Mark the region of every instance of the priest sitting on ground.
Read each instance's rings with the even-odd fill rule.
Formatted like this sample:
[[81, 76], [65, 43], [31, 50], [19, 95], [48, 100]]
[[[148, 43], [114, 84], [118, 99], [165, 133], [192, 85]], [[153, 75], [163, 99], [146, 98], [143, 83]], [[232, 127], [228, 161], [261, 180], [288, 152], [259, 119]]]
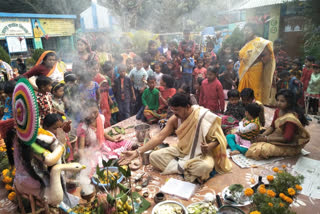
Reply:
[[121, 157], [119, 163], [123, 165], [130, 163], [134, 159], [140, 156], [145, 152], [153, 149], [164, 141], [166, 137], [174, 133], [178, 136], [178, 144], [173, 146], [154, 151], [150, 155], [150, 163], [155, 167], [161, 170], [165, 174], [175, 174], [173, 173], [183, 174], [186, 181], [203, 183], [210, 177], [210, 173], [215, 169], [219, 173], [224, 173], [231, 170], [232, 165], [226, 154], [226, 150], [227, 144], [226, 139], [221, 128], [221, 118], [216, 115], [205, 108], [195, 105], [191, 106], [190, 98], [188, 94], [176, 93], [169, 101], [169, 106], [174, 114], [168, 121], [164, 129], [143, 146], [134, 151], [123, 152]]

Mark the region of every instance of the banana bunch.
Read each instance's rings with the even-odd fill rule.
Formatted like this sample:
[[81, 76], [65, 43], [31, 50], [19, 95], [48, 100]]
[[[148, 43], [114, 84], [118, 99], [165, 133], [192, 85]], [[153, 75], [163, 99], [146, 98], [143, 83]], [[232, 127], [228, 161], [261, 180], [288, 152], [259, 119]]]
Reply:
[[117, 199], [116, 206], [117, 206], [117, 210], [119, 214], [130, 214], [133, 208], [132, 209], [131, 203], [132, 205], [131, 199], [128, 198], [124, 203], [121, 199]]

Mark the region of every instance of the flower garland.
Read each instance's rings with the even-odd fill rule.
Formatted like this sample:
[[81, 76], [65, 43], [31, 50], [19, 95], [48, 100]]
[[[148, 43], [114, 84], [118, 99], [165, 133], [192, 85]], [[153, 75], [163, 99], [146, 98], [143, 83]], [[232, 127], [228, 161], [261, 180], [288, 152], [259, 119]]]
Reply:
[[10, 167], [9, 169], [5, 169], [2, 171], [2, 175], [3, 179], [2, 180], [5, 184], [5, 188], [8, 192], [8, 199], [12, 201], [15, 199], [16, 195], [15, 190], [13, 186], [13, 181], [15, 176], [16, 170], [17, 169], [13, 168]]

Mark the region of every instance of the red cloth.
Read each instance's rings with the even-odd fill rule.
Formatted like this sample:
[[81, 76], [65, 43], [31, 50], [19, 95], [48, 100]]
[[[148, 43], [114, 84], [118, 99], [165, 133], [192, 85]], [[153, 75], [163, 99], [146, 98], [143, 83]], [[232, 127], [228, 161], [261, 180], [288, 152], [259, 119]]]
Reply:
[[[172, 96], [176, 94], [176, 89], [174, 88], [169, 88], [165, 89], [164, 87], [160, 86], [159, 89], [160, 92], [162, 97], [166, 100], [168, 101], [168, 99], [172, 97]], [[159, 96], [159, 106], [158, 110], [161, 110], [166, 108], [167, 106], [162, 100]]]
[[27, 72], [23, 74], [24, 77], [29, 78], [33, 76], [41, 76], [39, 75], [47, 76], [49, 74], [50, 70], [50, 69], [45, 66], [46, 65], [40, 64], [38, 65], [37, 65], [33, 67]]
[[308, 87], [310, 79], [311, 79], [311, 74], [312, 76], [313, 70], [311, 69], [309, 69], [305, 67], [303, 70], [301, 79], [299, 80], [302, 82], [303, 86], [303, 90], [306, 91]]
[[99, 73], [95, 76], [94, 81], [98, 83], [100, 87], [99, 86], [100, 98], [100, 109], [105, 118], [104, 126], [105, 128], [111, 126], [110, 121], [111, 117], [111, 113], [108, 99], [109, 97], [109, 86], [108, 82], [104, 76], [101, 74]]
[[[298, 128], [299, 127], [295, 124], [291, 122], [286, 122], [283, 127], [283, 136], [287, 142], [288, 142], [292, 141]], [[277, 118], [278, 120], [279, 114], [280, 109], [276, 109], [276, 112], [275, 110], [273, 120], [271, 125], [274, 129], [275, 127], [275, 121]]]
[[0, 139], [3, 138], [5, 138], [7, 133], [9, 130], [14, 128], [14, 119], [12, 118], [13, 119], [4, 120], [0, 120]]
[[207, 73], [207, 69], [204, 67], [200, 68], [200, 70], [197, 66], [194, 70], [193, 74], [195, 78], [195, 80], [196, 80], [199, 78], [197, 77], [206, 78]]
[[216, 78], [215, 80], [210, 83], [206, 78], [202, 83], [200, 91], [199, 104], [199, 105], [203, 106], [216, 113], [223, 113], [224, 111], [225, 104], [224, 97], [223, 89], [222, 85], [218, 79]]

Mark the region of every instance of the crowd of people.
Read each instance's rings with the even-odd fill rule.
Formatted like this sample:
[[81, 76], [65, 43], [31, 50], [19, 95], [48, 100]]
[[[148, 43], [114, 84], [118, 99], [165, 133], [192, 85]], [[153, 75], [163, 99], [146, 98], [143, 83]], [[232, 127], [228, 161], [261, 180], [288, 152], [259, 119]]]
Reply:
[[[221, 147], [215, 154], [224, 155], [227, 144], [234, 154], [242, 153], [249, 157], [257, 159], [297, 154], [309, 140], [310, 136], [304, 127], [308, 122], [302, 110], [306, 96], [313, 114], [317, 114], [320, 92], [320, 62], [311, 56], [306, 57], [303, 67], [298, 59], [290, 60], [282, 49], [280, 40], [275, 41], [273, 47], [272, 42], [256, 36], [253, 25], [247, 24], [244, 28], [246, 43], [239, 52], [228, 45], [223, 46], [219, 54], [213, 51], [214, 44], [209, 42], [202, 53], [198, 44], [190, 38], [190, 31], [185, 30], [183, 39], [179, 44], [174, 41], [168, 42], [160, 36], [161, 46], [157, 48], [157, 44], [154, 40], [149, 41], [147, 50], [143, 53], [133, 53], [131, 43], [127, 43], [123, 54], [119, 55], [105, 54], [93, 51], [85, 38], [79, 38], [76, 43], [77, 53], [74, 59], [71, 71], [65, 72], [55, 52], [47, 51], [43, 53], [34, 67], [25, 72], [25, 67], [19, 62], [21, 72], [19, 76], [0, 82], [0, 117], [4, 120], [12, 118], [12, 96], [16, 82], [20, 78], [28, 78], [35, 90], [40, 114], [40, 123], [42, 127], [55, 124], [55, 130], [59, 126], [70, 131], [70, 125], [77, 130], [79, 152], [93, 144], [100, 144], [103, 155], [120, 158], [122, 151], [129, 162], [140, 153], [148, 150], [151, 145], [155, 145], [176, 130], [178, 135], [182, 135], [181, 141], [187, 141], [189, 134], [184, 132], [178, 125], [178, 119], [184, 120], [193, 113], [194, 106], [201, 106], [209, 110], [213, 115], [203, 113], [210, 123], [207, 128], [210, 133], [212, 123], [222, 128], [223, 132], [211, 131], [219, 137], [209, 137], [207, 141], [218, 140], [218, 144], [200, 145], [200, 151]], [[151, 124], [157, 123], [166, 124], [161, 137], [151, 140], [152, 144], [135, 152], [124, 152], [130, 149], [131, 144], [120, 138], [115, 138], [105, 133], [103, 129], [135, 115], [136, 119]], [[189, 162], [190, 167], [188, 176], [192, 182], [196, 179], [195, 174], [201, 174], [200, 178], [204, 180], [208, 178], [208, 172], [215, 166], [217, 171], [228, 171], [230, 167], [226, 160], [216, 160], [218, 165], [199, 162]], [[179, 151], [168, 151], [164, 155], [167, 159], [163, 162], [163, 153], [157, 152], [151, 156], [151, 162], [163, 171], [173, 158], [167, 158], [168, 154], [182, 155], [183, 151], [182, 146]], [[264, 105], [277, 106], [271, 126], [265, 129]], [[191, 130], [196, 127], [185, 123], [185, 130]], [[214, 115], [220, 115], [218, 120]], [[49, 120], [54, 120], [58, 125]], [[186, 142], [184, 146], [189, 147]]]

